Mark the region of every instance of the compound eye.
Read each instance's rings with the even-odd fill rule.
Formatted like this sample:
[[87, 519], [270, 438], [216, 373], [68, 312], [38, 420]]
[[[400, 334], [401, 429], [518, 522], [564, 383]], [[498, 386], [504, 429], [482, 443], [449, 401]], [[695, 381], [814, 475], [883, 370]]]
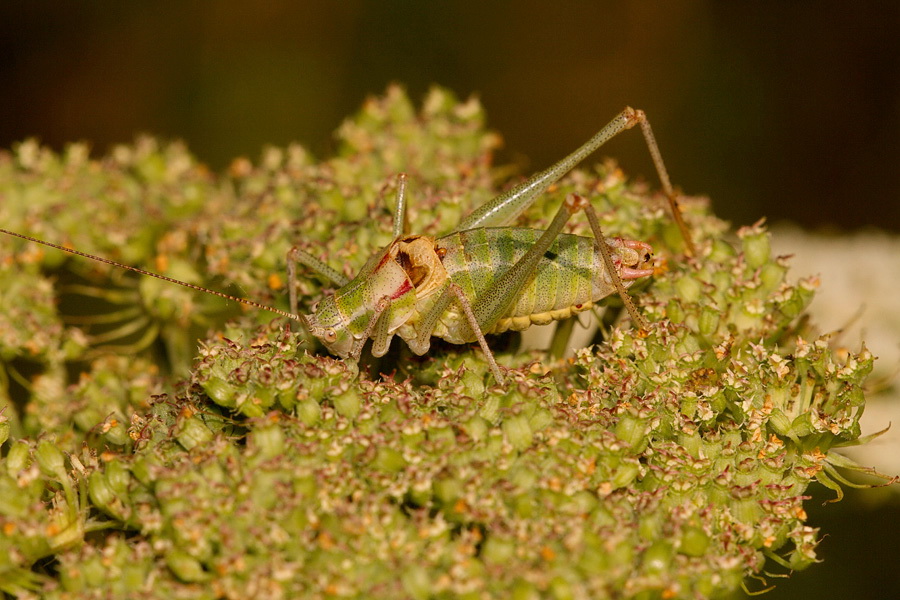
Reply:
[[325, 343], [332, 343], [336, 341], [337, 335], [333, 328], [327, 328], [324, 332], [323, 336]]

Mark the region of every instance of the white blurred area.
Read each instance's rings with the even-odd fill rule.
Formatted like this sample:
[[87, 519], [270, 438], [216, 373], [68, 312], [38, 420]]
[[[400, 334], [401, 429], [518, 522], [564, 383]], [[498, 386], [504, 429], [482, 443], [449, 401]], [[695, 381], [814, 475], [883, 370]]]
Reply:
[[892, 426], [888, 432], [865, 446], [850, 448], [842, 451], [861, 465], [873, 467], [889, 475], [900, 474], [900, 236], [874, 231], [835, 235], [809, 233], [792, 226], [774, 226], [772, 230], [772, 251], [779, 255], [792, 255], [789, 279], [812, 275], [819, 275], [821, 284], [809, 309], [814, 323], [822, 333], [839, 332], [832, 344], [858, 352], [861, 342], [878, 358], [868, 384], [866, 409], [861, 421], [864, 436]]

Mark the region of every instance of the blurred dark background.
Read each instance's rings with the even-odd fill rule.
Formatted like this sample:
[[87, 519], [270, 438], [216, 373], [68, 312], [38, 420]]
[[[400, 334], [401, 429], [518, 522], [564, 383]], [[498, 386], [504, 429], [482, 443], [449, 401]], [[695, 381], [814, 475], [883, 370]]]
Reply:
[[[491, 126], [503, 134], [507, 144], [498, 161], [516, 161], [525, 173], [546, 166], [580, 144], [626, 104], [647, 110], [674, 179], [688, 193], [710, 194], [720, 215], [744, 225], [766, 214], [771, 221], [789, 219], [814, 228], [855, 229], [869, 224], [900, 232], [900, 201], [896, 173], [900, 165], [900, 2], [837, 3], [573, 2], [443, 2], [385, 1], [303, 2], [280, 0], [258, 3], [224, 0], [217, 2], [71, 3], [38, 1], [1, 3], [0, 14], [0, 147], [33, 135], [57, 149], [69, 141], [88, 140], [98, 154], [142, 131], [182, 140], [213, 169], [221, 169], [236, 155], [258, 158], [262, 145], [299, 141], [320, 156], [329, 154], [332, 130], [370, 94], [382, 93], [389, 82], [402, 82], [416, 99], [434, 82], [448, 86], [464, 97], [477, 92], [487, 108]], [[601, 151], [621, 159], [626, 172], [654, 176], [639, 135], [631, 134]]]
[[[487, 108], [490, 126], [503, 134], [506, 145], [497, 162], [517, 162], [525, 174], [548, 165], [579, 145], [627, 104], [647, 110], [675, 182], [689, 193], [710, 194], [719, 215], [743, 225], [765, 215], [772, 221], [791, 220], [813, 229], [852, 230], [871, 225], [900, 232], [900, 3], [646, 2], [444, 2], [385, 1], [304, 2], [277, 0], [262, 3], [222, 0], [217, 2], [71, 3], [36, 1], [0, 3], [0, 148], [32, 135], [58, 149], [69, 141], [88, 140], [97, 154], [142, 132], [184, 139], [197, 156], [218, 171], [240, 154], [256, 159], [264, 145], [299, 141], [321, 157], [332, 150], [331, 131], [370, 94], [381, 94], [390, 82], [402, 82], [417, 100], [433, 82], [452, 88], [462, 97], [477, 93]], [[809, 503], [811, 522], [829, 533], [820, 548], [827, 561], [779, 585], [767, 598], [900, 597], [897, 500], [889, 499], [874, 512], [862, 504], [885, 496], [864, 490], [822, 510], [823, 496]], [[600, 151], [620, 159], [626, 171], [656, 180], [640, 135], [631, 133]]]

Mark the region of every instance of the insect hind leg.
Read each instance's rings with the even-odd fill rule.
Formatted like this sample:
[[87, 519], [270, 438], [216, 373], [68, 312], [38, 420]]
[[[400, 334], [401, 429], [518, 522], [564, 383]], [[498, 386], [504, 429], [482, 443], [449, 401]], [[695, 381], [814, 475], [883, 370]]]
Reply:
[[611, 139], [624, 131], [640, 124], [641, 130], [675, 221], [683, 237], [688, 255], [696, 255], [695, 247], [689, 230], [685, 222], [678, 203], [677, 195], [672, 185], [660, 151], [648, 119], [643, 111], [627, 107], [580, 147], [556, 163], [476, 209], [458, 224], [456, 231], [481, 227], [496, 227], [508, 225], [554, 183]]

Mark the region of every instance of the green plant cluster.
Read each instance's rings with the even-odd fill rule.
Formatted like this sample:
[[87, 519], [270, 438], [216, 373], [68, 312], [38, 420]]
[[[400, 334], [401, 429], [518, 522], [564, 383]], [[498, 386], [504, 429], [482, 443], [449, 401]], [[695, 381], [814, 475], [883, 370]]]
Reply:
[[[229, 303], [148, 278], [140, 279], [17, 241], [0, 239], [0, 372], [0, 592], [21, 597], [80, 598], [408, 597], [413, 598], [708, 598], [725, 596], [774, 563], [797, 570], [816, 562], [817, 531], [807, 525], [802, 502], [813, 480], [840, 492], [844, 478], [834, 467], [855, 467], [833, 450], [859, 442], [864, 383], [873, 355], [835, 350], [812, 329], [804, 312], [817, 286], [813, 278], [789, 282], [786, 259], [770, 255], [768, 234], [760, 224], [739, 230], [736, 248], [724, 239], [727, 229], [699, 198], [683, 200], [701, 253], [689, 259], [660, 199], [609, 162], [574, 171], [523, 216], [522, 224], [540, 228], [568, 192], [591, 198], [608, 233], [650, 242], [667, 261], [652, 280], [632, 292], [653, 325], [644, 333], [623, 324], [570, 360], [499, 350], [510, 383], [497, 387], [478, 349], [437, 345], [429, 357], [415, 357], [396, 343], [386, 361], [362, 369], [329, 357], [307, 336], [261, 310], [240, 315]], [[389, 240], [397, 172], [410, 174], [410, 230], [434, 235], [451, 230], [460, 217], [501, 189], [490, 160], [499, 138], [484, 131], [484, 114], [476, 101], [458, 102], [446, 91], [433, 89], [418, 112], [397, 87], [341, 126], [336, 157], [317, 163], [300, 147], [266, 149], [259, 164], [237, 158], [223, 176], [212, 176], [182, 147], [145, 138], [95, 161], [80, 144], [58, 155], [30, 141], [0, 155], [0, 217], [3, 227], [285, 308], [284, 256], [297, 243], [351, 274]], [[327, 290], [311, 275], [297, 284], [305, 311]], [[196, 350], [195, 333], [215, 330]], [[91, 299], [89, 311], [63, 299]], [[576, 216], [573, 231], [588, 232]]]

